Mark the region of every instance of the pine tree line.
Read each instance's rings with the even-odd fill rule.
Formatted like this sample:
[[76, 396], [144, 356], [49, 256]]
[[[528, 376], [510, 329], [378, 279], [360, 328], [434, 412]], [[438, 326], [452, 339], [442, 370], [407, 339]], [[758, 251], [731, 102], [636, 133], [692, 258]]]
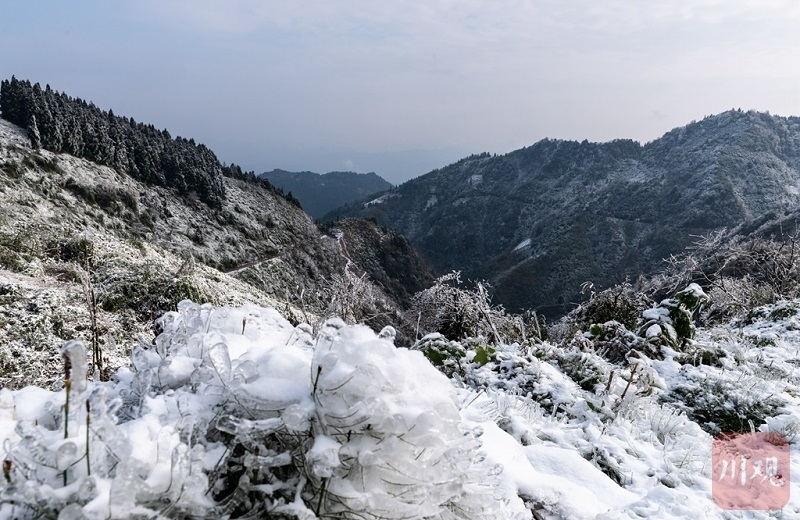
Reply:
[[[33, 148], [43, 148], [56, 153], [65, 153], [116, 169], [144, 182], [175, 189], [183, 195], [194, 195], [212, 207], [219, 207], [226, 196], [222, 176], [236, 178], [259, 185], [279, 195], [284, 193], [265, 180], [257, 178], [253, 172], [244, 172], [235, 164], [223, 165], [209, 148], [190, 139], [179, 137], [173, 138], [167, 130], [158, 130], [151, 124], [138, 123], [132, 118], [115, 116], [111, 109], [107, 112], [79, 98], [72, 98], [47, 86], [43, 90], [39, 84], [13, 78], [0, 82], [0, 117], [26, 129]], [[297, 205], [296, 199], [289, 194], [286, 198]]]

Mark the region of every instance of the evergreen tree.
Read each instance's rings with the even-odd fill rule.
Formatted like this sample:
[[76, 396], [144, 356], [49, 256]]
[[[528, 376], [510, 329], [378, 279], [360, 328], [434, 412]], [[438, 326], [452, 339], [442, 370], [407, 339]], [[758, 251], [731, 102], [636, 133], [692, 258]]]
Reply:
[[29, 122], [27, 126], [27, 131], [29, 139], [30, 139], [32, 148], [37, 149], [41, 148], [41, 138], [39, 130], [37, 124], [35, 115], [31, 114]]

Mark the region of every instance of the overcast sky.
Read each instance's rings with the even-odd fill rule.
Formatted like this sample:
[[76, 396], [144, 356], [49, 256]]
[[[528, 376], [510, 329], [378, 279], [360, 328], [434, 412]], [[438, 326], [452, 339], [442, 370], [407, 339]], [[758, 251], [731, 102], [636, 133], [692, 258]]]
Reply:
[[277, 168], [296, 170], [374, 170], [394, 184], [478, 151], [505, 153], [547, 137], [596, 141], [626, 138], [647, 142], [691, 121], [732, 108], [755, 109], [781, 115], [800, 115], [800, 3], [795, 0], [519, 0], [295, 0], [93, 0], [73, 2], [37, 0], [5, 2], [0, 33], [0, 74], [38, 82], [109, 109], [209, 145], [221, 159], [260, 172]]

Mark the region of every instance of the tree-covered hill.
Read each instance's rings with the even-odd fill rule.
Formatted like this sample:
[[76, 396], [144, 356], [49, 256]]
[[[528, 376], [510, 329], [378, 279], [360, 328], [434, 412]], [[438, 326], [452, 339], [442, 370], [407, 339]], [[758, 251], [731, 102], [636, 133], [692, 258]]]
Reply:
[[369, 217], [404, 234], [443, 272], [459, 268], [468, 278], [485, 279], [494, 284], [497, 300], [513, 310], [535, 307], [551, 316], [561, 315], [582, 299], [580, 284], [590, 280], [598, 287], [606, 287], [626, 278], [655, 272], [663, 267], [663, 260], [691, 245], [701, 235], [753, 221], [768, 212], [780, 213], [795, 208], [800, 198], [800, 117], [784, 118], [756, 112], [729, 111], [674, 130], [645, 146], [630, 140], [595, 143], [546, 139], [528, 147], [501, 156], [475, 155], [328, 214], [328, 219], [348, 215]]
[[[410, 326], [404, 329], [401, 311], [409, 302], [405, 289], [399, 292], [383, 269], [414, 273], [422, 263], [404, 239], [380, 231], [371, 221], [353, 226], [353, 256], [344, 254], [351, 238], [348, 230], [338, 238], [323, 232], [297, 204], [263, 181], [257, 181], [233, 167], [234, 175], [218, 177], [225, 196], [213, 207], [188, 193], [183, 195], [172, 187], [149, 183], [118, 170], [70, 155], [31, 147], [29, 131], [0, 119], [0, 387], [12, 388], [35, 384], [50, 387], [60, 374], [58, 349], [65, 339], [76, 337], [98, 346], [105, 361], [102, 375], [125, 363], [133, 345], [153, 340], [153, 319], [186, 298], [210, 304], [241, 304], [246, 302], [279, 307], [289, 319], [313, 323], [343, 309], [340, 294], [355, 281], [363, 291], [363, 298], [347, 301], [345, 310], [379, 329], [391, 320], [398, 328], [398, 341], [410, 342]], [[361, 247], [376, 253], [377, 261], [356, 254]]]
[[166, 129], [158, 130], [151, 124], [137, 122], [132, 118], [116, 116], [112, 110], [103, 111], [90, 102], [44, 87], [13, 77], [0, 83], [0, 117], [25, 129], [34, 149], [42, 148], [57, 153], [64, 153], [112, 168], [149, 184], [171, 188], [185, 196], [195, 196], [212, 207], [219, 208], [225, 196], [223, 176], [236, 178], [259, 184], [282, 195], [281, 191], [272, 187], [268, 181], [257, 179], [253, 172], [244, 172], [235, 164], [227, 165], [220, 162], [212, 150], [190, 138], [172, 137]]

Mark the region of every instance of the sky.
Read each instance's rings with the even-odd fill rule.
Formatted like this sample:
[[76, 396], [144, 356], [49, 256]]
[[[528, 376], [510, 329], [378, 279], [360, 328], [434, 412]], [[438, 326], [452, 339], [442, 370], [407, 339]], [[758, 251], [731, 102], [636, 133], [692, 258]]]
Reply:
[[207, 145], [225, 162], [234, 162], [249, 170], [374, 171], [396, 184], [476, 152], [505, 153], [547, 138], [599, 141], [628, 138], [648, 143], [674, 128], [732, 108], [753, 109], [783, 116], [800, 115], [800, 3], [793, 0], [567, 0], [286, 0], [81, 0], [7, 1], [0, 33], [0, 77], [27, 79], [80, 98]]

